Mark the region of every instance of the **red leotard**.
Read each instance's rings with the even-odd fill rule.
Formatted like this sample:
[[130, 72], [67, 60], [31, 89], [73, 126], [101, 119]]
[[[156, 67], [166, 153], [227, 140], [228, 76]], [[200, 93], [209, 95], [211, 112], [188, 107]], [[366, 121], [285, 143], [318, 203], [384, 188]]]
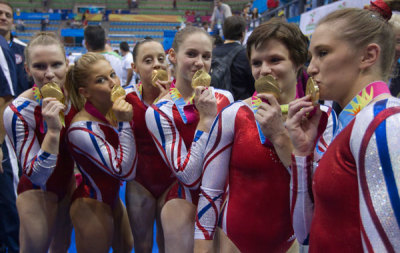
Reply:
[[46, 126], [41, 113], [41, 107], [38, 102], [22, 97], [18, 97], [12, 103], [4, 112], [4, 123], [7, 134], [11, 141], [20, 163], [23, 169], [23, 174], [19, 182], [17, 192], [20, 194], [25, 191], [33, 189], [40, 189], [52, 192], [58, 196], [58, 200], [61, 201], [67, 193], [73, 175], [74, 163], [66, 144], [66, 132], [74, 115], [76, 114], [76, 110], [69, 104], [65, 114], [65, 127], [62, 128], [60, 135], [59, 154], [57, 155], [47, 153], [41, 149], [41, 145], [46, 133]]
[[[167, 201], [176, 198], [182, 198], [197, 205], [199, 192], [198, 188], [201, 178], [201, 172], [202, 158], [208, 137], [208, 134], [196, 129], [199, 120], [199, 116], [193, 105], [175, 103], [171, 100], [163, 99], [148, 109], [146, 113], [146, 123], [155, 143], [165, 162], [178, 179], [178, 183], [172, 187], [167, 197]], [[213, 93], [217, 100], [217, 108], [219, 112], [233, 100], [231, 93], [226, 91], [211, 88]], [[179, 110], [183, 111], [187, 110], [191, 110], [191, 119], [185, 122]]]
[[127, 95], [126, 100], [128, 103], [132, 104], [134, 112], [133, 121], [135, 126], [134, 131], [138, 153], [138, 161], [136, 175], [134, 180], [138, 182], [148, 190], [155, 198], [159, 198], [172, 183], [176, 180], [171, 171], [166, 165], [156, 147], [149, 132], [145, 123], [145, 115], [148, 105], [143, 101], [140, 93], [136, 85], [132, 86], [131, 85], [126, 88]]

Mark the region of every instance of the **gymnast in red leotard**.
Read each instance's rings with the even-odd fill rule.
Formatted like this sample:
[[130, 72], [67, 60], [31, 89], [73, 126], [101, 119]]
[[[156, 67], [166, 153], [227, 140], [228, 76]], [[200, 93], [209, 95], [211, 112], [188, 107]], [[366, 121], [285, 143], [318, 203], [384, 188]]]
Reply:
[[[125, 96], [115, 96], [111, 101], [111, 91], [120, 85], [120, 81], [110, 64], [102, 55], [94, 53], [87, 53], [81, 57], [67, 73], [66, 88], [75, 107], [80, 110], [74, 118], [68, 131], [68, 143], [73, 157], [82, 175], [82, 181], [74, 193], [70, 211], [71, 218], [76, 232], [76, 244], [78, 252], [108, 252], [111, 246], [115, 252], [132, 252], [133, 240], [130, 229], [126, 210], [119, 198], [119, 192], [121, 180], [130, 180], [134, 179], [137, 160], [137, 154], [132, 122], [133, 112], [132, 105], [125, 101]], [[109, 116], [111, 111], [115, 117]]]
[[[233, 103], [219, 114], [211, 129], [204, 160], [200, 199], [198, 204], [195, 235], [195, 249], [200, 252], [209, 250], [214, 247], [212, 243], [215, 233], [219, 236], [219, 246], [215, 252], [286, 252], [293, 243], [294, 239], [290, 213], [290, 172], [287, 168], [290, 164], [291, 146], [289, 136], [284, 126], [284, 106], [296, 98], [304, 96], [302, 77], [302, 68], [307, 59], [307, 39], [296, 25], [277, 19], [273, 19], [255, 28], [247, 42], [247, 52], [255, 80], [270, 74], [277, 81], [280, 92], [277, 98], [271, 94], [255, 94], [246, 100]], [[226, 198], [223, 191], [228, 184], [228, 193]], [[328, 124], [332, 124], [332, 117], [326, 117]], [[215, 231], [219, 223], [222, 230]], [[327, 110], [327, 116], [332, 110]]]
[[209, 130], [217, 112], [231, 103], [233, 99], [231, 94], [227, 91], [201, 86], [192, 88], [192, 78], [199, 69], [208, 72], [211, 66], [212, 40], [208, 33], [197, 27], [188, 27], [176, 33], [170, 54], [170, 61], [174, 64], [176, 81], [171, 87], [167, 95], [162, 98], [154, 105], [148, 108], [146, 112], [146, 124], [164, 161], [178, 180], [178, 184], [174, 185], [168, 194], [166, 202], [161, 213], [161, 218], [164, 232], [166, 252], [193, 252], [193, 235], [195, 215], [195, 209], [197, 204], [199, 184], [201, 179], [202, 160]]
[[288, 120], [285, 122], [294, 146], [292, 160], [293, 180], [293, 195], [292, 202], [294, 230], [300, 243], [309, 244], [311, 252], [397, 252], [400, 248], [400, 206], [398, 185], [400, 169], [399, 162], [400, 151], [398, 129], [400, 121], [400, 100], [391, 96], [386, 82], [392, 70], [396, 42], [392, 27], [376, 13], [359, 9], [344, 9], [330, 13], [320, 21], [311, 39], [310, 52], [312, 57], [308, 70], [318, 84], [321, 98], [335, 101], [344, 109], [339, 115], [339, 126], [338, 133], [328, 148], [317, 166], [313, 166], [313, 152], [317, 131], [318, 113], [310, 118], [304, 114], [314, 109], [307, 98], [297, 100], [290, 104]]
[[[45, 84], [52, 82], [63, 88], [68, 67], [68, 62], [65, 56], [64, 46], [53, 33], [39, 33], [31, 39], [25, 50], [26, 67], [28, 75], [32, 77], [35, 83], [33, 89], [27, 90], [14, 100], [4, 113], [4, 126], [15, 150], [19, 161], [23, 169], [23, 174], [18, 185], [18, 192], [17, 205], [20, 221], [20, 252], [47, 252], [50, 248], [50, 252], [66, 252], [69, 246], [72, 227], [68, 212], [72, 193], [75, 188], [75, 179], [73, 174], [74, 164], [65, 142], [66, 131], [70, 124], [72, 117], [77, 113], [66, 98], [66, 106], [54, 98], [42, 98], [40, 90]], [[64, 114], [65, 125], [63, 126], [59, 116], [60, 111]]]
[[140, 75], [141, 82], [137, 84], [131, 85], [125, 88], [127, 92], [126, 101], [132, 104], [134, 109], [133, 121], [135, 126], [134, 131], [138, 153], [138, 162], [136, 172], [136, 176], [134, 180], [127, 182], [126, 191], [126, 201], [128, 214], [130, 221], [133, 237], [135, 238], [134, 245], [135, 251], [140, 252], [151, 252], [153, 243], [153, 233], [154, 221], [156, 221], [157, 227], [157, 244], [160, 252], [164, 252], [164, 240], [160, 217], [161, 209], [165, 202], [165, 197], [170, 187], [176, 180], [171, 171], [164, 162], [155, 145], [145, 123], [145, 113], [148, 107], [156, 101], [158, 97], [163, 97], [168, 91], [170, 81], [157, 80], [153, 86], [152, 77], [153, 70], [166, 70], [167, 66], [167, 62], [165, 52], [163, 46], [158, 42], [152, 39], [146, 39], [136, 44], [133, 51], [134, 55], [133, 70]]

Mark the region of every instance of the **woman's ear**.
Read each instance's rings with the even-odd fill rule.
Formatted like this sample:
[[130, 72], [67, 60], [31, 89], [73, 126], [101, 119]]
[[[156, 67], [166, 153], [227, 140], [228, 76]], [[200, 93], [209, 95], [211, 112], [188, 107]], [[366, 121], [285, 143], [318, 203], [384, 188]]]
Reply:
[[172, 64], [176, 65], [177, 60], [176, 57], [176, 53], [174, 49], [172, 47], [169, 51], [169, 60]]
[[134, 71], [135, 72], [137, 73], [137, 67], [135, 63], [133, 61], [131, 64], [131, 67]]
[[360, 68], [362, 69], [366, 69], [374, 65], [378, 61], [379, 61], [381, 49], [379, 45], [375, 43], [371, 43], [366, 46], [363, 52], [360, 64]]
[[31, 75], [29, 67], [27, 63], [24, 63], [24, 66], [25, 70], [29, 77], [33, 76]]
[[86, 87], [81, 87], [77, 89], [79, 90], [78, 91], [80, 95], [86, 99], [90, 98], [90, 94], [87, 90]]

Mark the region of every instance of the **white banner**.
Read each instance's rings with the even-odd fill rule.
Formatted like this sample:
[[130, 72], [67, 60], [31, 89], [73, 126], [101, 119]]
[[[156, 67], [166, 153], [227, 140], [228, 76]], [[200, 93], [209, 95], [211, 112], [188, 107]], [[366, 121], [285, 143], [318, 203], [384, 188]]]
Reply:
[[320, 7], [301, 14], [300, 23], [300, 29], [305, 35], [310, 36], [313, 32], [316, 26], [321, 19], [328, 14], [336, 10], [346, 8], [362, 8], [370, 3], [370, 0], [342, 0], [326, 5]]

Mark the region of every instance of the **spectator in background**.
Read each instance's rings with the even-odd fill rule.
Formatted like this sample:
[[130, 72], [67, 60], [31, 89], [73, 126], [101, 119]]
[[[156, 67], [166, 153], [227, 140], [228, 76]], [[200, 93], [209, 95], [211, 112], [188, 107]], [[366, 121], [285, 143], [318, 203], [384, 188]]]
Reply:
[[88, 24], [87, 15], [89, 14], [89, 10], [86, 10], [82, 15], [81, 22], [83, 26], [87, 26]]
[[258, 8], [254, 7], [251, 13], [251, 26], [254, 28], [258, 26], [260, 22], [258, 19], [259, 17]]
[[250, 21], [251, 17], [250, 6], [249, 8], [248, 3], [243, 9], [241, 15], [246, 21]]
[[70, 51], [67, 56], [68, 62], [69, 62], [69, 66], [74, 65], [75, 61], [75, 55], [74, 57]]
[[176, 9], [177, 8], [177, 4], [176, 0], [173, 0], [173, 8]]
[[134, 8], [138, 8], [138, 4], [137, 0], [131, 0], [132, 4], [131, 2], [132, 8], [136, 9]]
[[18, 81], [16, 85], [15, 95], [17, 96], [24, 91], [32, 87], [34, 83], [29, 81], [24, 67], [24, 51], [26, 44], [21, 41], [13, 36], [11, 32], [13, 21], [13, 10], [11, 6], [5, 0], [0, 0], [0, 17], [3, 16], [3, 22], [0, 22], [0, 33], [7, 41], [11, 50], [14, 55], [17, 72]]
[[41, 20], [41, 24], [40, 22], [41, 26], [41, 31], [46, 31], [46, 21], [43, 17]]
[[258, 8], [254, 7], [251, 13], [251, 16], [252, 20], [260, 18], [259, 17]]
[[125, 87], [131, 84], [134, 84], [132, 64], [133, 62], [133, 56], [131, 52], [130, 51], [128, 43], [124, 41], [120, 43], [119, 48], [120, 46], [121, 55], [123, 56], [122, 63], [122, 71], [121, 86]]
[[[3, 114], [4, 110], [12, 100], [15, 95], [14, 91], [17, 80], [16, 68], [13, 55], [6, 40], [0, 34], [0, 53], [5, 56], [0, 61], [0, 81], [1, 85], [0, 94], [0, 150], [0, 160], [2, 160], [0, 167], [0, 247], [5, 250], [4, 252], [16, 253], [19, 252], [19, 220], [16, 205], [16, 191], [18, 180], [18, 165], [16, 162], [15, 154], [9, 144], [9, 141], [5, 141], [5, 131], [3, 121]], [[0, 16], [4, 16], [4, 2], [0, 6]], [[7, 13], [12, 13], [11, 6]], [[12, 151], [10, 154], [7, 152]], [[8, 21], [10, 18], [6, 18]]]
[[25, 26], [23, 20], [19, 19], [18, 18], [16, 26], [16, 30], [21, 32], [25, 31]]
[[106, 36], [103, 27], [98, 25], [92, 26], [94, 25], [89, 25], [84, 29], [84, 34], [85, 46], [88, 52], [94, 52], [102, 54], [110, 63], [117, 75], [121, 79], [122, 77], [122, 59], [119, 55], [112, 51], [106, 50]]
[[231, 79], [231, 86], [229, 90], [233, 95], [235, 100], [245, 99], [251, 96], [254, 92], [254, 80], [246, 53], [246, 49], [242, 45], [246, 30], [246, 23], [242, 16], [231, 16], [226, 19], [223, 28], [223, 30], [225, 41], [222, 45], [217, 46], [213, 49], [212, 56], [212, 63], [218, 58], [222, 58], [239, 46], [241, 49], [233, 59], [230, 67]]
[[202, 23], [202, 27], [205, 31], [209, 33], [213, 31], [212, 30], [209, 26], [209, 23], [207, 21], [203, 21]]
[[215, 0], [215, 5], [211, 18], [211, 29], [213, 29], [214, 34], [220, 34], [222, 37], [222, 27], [226, 18], [227, 18], [233, 15], [232, 14], [230, 6], [224, 3], [222, 3], [222, 0]]

